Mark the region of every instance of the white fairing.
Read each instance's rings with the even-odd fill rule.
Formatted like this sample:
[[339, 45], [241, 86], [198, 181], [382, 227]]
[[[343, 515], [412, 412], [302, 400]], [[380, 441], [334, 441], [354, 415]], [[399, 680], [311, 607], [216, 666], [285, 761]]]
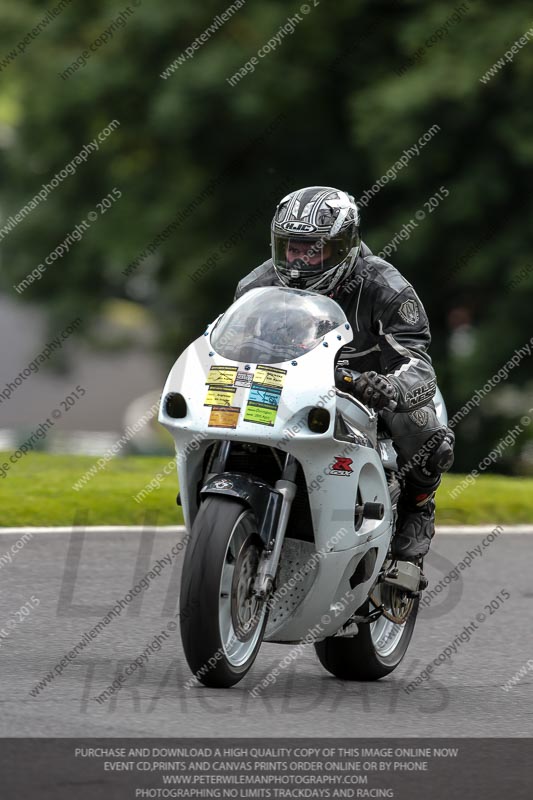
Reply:
[[[386, 556], [392, 531], [393, 513], [384, 473], [376, 447], [376, 415], [346, 396], [339, 396], [334, 387], [334, 362], [337, 351], [352, 340], [352, 330], [339, 306], [341, 323], [323, 336], [318, 344], [300, 357], [260, 368], [262, 364], [226, 359], [214, 351], [212, 335], [218, 320], [183, 353], [173, 367], [165, 385], [159, 420], [172, 433], [176, 445], [180, 491], [186, 526], [190, 530], [197, 511], [196, 499], [205, 449], [215, 440], [245, 441], [273, 447], [292, 454], [300, 462], [307, 482], [314, 533], [314, 545], [290, 539], [292, 533], [288, 529], [280, 574], [295, 573], [284, 559], [303, 565], [312, 559], [315, 568], [297, 590], [292, 611], [286, 595], [278, 601], [284, 612], [272, 610], [265, 638], [278, 641], [301, 640], [315, 625], [320, 624], [319, 638], [334, 634], [364, 602]], [[335, 439], [333, 434], [336, 409], [340, 410], [350, 426], [368, 444], [354, 444]], [[383, 503], [385, 510], [383, 520], [365, 519], [357, 530], [354, 521], [354, 506], [360, 502]], [[248, 401], [258, 393], [250, 386], [256, 375], [262, 386], [276, 384], [265, 393], [278, 402], [277, 408], [264, 411], [256, 406], [248, 410]], [[330, 427], [323, 435], [311, 432], [307, 424], [308, 412], [318, 405], [330, 411]], [[371, 548], [377, 548], [368, 579], [351, 589], [349, 581], [362, 557]], [[171, 392], [183, 394], [187, 405], [187, 415], [181, 419], [170, 418], [166, 413], [164, 399]], [[257, 297], [267, 303], [274, 292], [294, 290], [268, 288], [251, 290], [245, 297], [260, 293]], [[339, 458], [352, 459], [346, 470], [333, 469]], [[230, 367], [230, 372], [213, 371], [213, 367]], [[246, 416], [266, 420], [271, 424], [247, 420]], [[218, 411], [205, 403], [221, 403]], [[232, 375], [234, 386], [228, 386]], [[217, 423], [234, 427], [221, 427]]]

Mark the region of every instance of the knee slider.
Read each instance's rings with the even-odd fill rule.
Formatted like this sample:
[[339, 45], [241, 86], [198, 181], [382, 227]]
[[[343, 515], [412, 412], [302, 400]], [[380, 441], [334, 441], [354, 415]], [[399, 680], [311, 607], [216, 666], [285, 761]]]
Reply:
[[428, 456], [424, 466], [429, 472], [436, 473], [443, 473], [448, 471], [453, 464], [454, 458], [454, 449], [455, 437], [453, 431], [449, 428], [442, 428], [443, 435], [441, 441], [435, 443], [435, 448], [432, 453]]

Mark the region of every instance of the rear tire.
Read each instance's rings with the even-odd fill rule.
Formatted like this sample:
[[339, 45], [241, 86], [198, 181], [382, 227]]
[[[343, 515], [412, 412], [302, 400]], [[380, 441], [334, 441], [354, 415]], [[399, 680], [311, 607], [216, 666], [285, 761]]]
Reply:
[[263, 546], [257, 532], [257, 524], [253, 512], [234, 499], [218, 495], [207, 498], [201, 505], [193, 525], [184, 561], [180, 594], [180, 625], [183, 647], [189, 667], [199, 681], [210, 687], [229, 687], [240, 681], [252, 666], [261, 644], [267, 619], [266, 605], [261, 606], [249, 594]]
[[[320, 662], [331, 674], [342, 680], [375, 681], [391, 673], [402, 662], [412, 637], [418, 611], [419, 598], [412, 600], [411, 612], [402, 626], [381, 616], [376, 622], [359, 624], [357, 636], [351, 637], [329, 637], [314, 645]], [[388, 607], [387, 597], [391, 588], [380, 584], [380, 601]], [[358, 612], [363, 617], [376, 608], [368, 599]]]

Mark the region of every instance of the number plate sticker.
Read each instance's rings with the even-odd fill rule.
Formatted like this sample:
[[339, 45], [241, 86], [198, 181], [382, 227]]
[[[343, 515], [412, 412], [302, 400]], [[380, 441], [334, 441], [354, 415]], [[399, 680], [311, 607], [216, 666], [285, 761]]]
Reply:
[[281, 394], [281, 390], [277, 389], [263, 388], [255, 385], [250, 389], [249, 400], [250, 402], [277, 408], [279, 405]]
[[249, 402], [246, 409], [243, 421], [270, 426], [274, 425], [277, 413], [277, 407], [269, 407]]
[[212, 366], [209, 370], [207, 378], [205, 382], [211, 385], [232, 386], [237, 373], [237, 367], [225, 366]]
[[235, 388], [218, 388], [215, 386], [210, 386], [203, 406], [214, 406], [231, 407], [234, 400], [234, 397], [236, 390]]
[[211, 410], [208, 425], [208, 427], [218, 427], [222, 428], [235, 429], [237, 425], [240, 411], [240, 407], [235, 407], [213, 406]]
[[253, 383], [262, 386], [277, 388], [281, 389], [282, 388], [287, 371], [282, 369], [262, 365], [258, 365], [255, 371], [254, 379]]

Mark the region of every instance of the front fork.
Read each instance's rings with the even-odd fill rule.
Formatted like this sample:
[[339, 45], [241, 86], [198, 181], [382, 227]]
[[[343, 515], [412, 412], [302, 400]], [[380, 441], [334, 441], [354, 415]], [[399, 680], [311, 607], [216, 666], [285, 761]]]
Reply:
[[261, 600], [265, 600], [272, 589], [278, 567], [293, 500], [297, 491], [296, 483], [297, 463], [293, 455], [287, 454], [281, 478], [276, 483], [274, 488], [282, 497], [282, 501], [278, 523], [262, 554], [253, 588], [253, 594]]
[[239, 498], [256, 511], [259, 528], [258, 533], [265, 544], [251, 591], [259, 600], [264, 601], [271, 591], [277, 571], [293, 500], [297, 491], [296, 480], [298, 464], [294, 456], [287, 454], [281, 477], [275, 484], [274, 489], [259, 481], [247, 479], [243, 475], [225, 472], [230, 449], [230, 441], [224, 441], [218, 452], [209, 465], [204, 486], [201, 490], [201, 494], [223, 494]]

